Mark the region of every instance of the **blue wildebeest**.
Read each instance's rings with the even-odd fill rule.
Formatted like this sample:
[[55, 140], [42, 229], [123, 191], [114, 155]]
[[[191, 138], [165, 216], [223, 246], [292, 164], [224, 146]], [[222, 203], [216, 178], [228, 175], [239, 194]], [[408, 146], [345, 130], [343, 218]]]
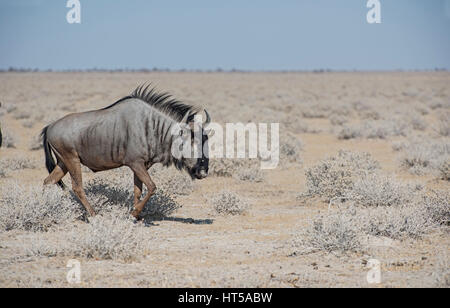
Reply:
[[[134, 172], [134, 208], [131, 214], [137, 218], [156, 188], [147, 171], [154, 163], [161, 163], [165, 166], [174, 165], [180, 170], [185, 169], [192, 178], [202, 179], [207, 176], [209, 160], [204, 152], [196, 158], [182, 156], [177, 158], [171, 152], [172, 144], [175, 137], [172, 131], [175, 125], [187, 122], [192, 128], [194, 115], [199, 113], [198, 109], [174, 99], [168, 93], [159, 93], [148, 87], [140, 86], [130, 95], [123, 98], [103, 109], [79, 113], [70, 114], [44, 128], [42, 134], [45, 154], [46, 166], [50, 174], [44, 181], [44, 185], [51, 184], [57, 184], [64, 188], [62, 178], [68, 171], [71, 177], [73, 190], [91, 216], [95, 215], [95, 211], [89, 203], [82, 186], [82, 176], [80, 163], [95, 172], [107, 170], [124, 166], [128, 166]], [[208, 138], [204, 131], [204, 126], [200, 124], [202, 148], [207, 148]], [[147, 186], [148, 192], [145, 197], [141, 200], [143, 182]], [[211, 121], [210, 117], [205, 109], [206, 118], [205, 125]], [[191, 130], [190, 138], [190, 142], [194, 143], [194, 135]], [[52, 152], [56, 155], [56, 163], [53, 157]], [[179, 130], [182, 136], [185, 130]], [[184, 138], [189, 138], [189, 134], [185, 134]]]

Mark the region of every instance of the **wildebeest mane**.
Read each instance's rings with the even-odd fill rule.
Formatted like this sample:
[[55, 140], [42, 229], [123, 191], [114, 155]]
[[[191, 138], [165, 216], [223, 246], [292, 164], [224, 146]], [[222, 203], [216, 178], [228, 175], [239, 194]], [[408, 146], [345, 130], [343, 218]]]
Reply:
[[181, 121], [187, 112], [190, 111], [191, 113], [190, 118], [198, 112], [198, 108], [194, 106], [188, 105], [177, 100], [172, 97], [173, 96], [166, 92], [159, 93], [154, 87], [150, 88], [151, 84], [147, 85], [144, 84], [137, 87], [131, 94], [127, 96], [122, 98], [113, 104], [103, 109], [110, 108], [128, 99], [132, 99], [132, 98], [141, 100], [145, 102], [151, 106], [164, 113], [171, 117], [177, 121]]

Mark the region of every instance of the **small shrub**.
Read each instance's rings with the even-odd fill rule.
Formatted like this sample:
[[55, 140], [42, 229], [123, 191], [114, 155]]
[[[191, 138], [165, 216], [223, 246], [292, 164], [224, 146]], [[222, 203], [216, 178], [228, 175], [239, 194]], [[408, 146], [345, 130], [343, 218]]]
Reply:
[[447, 256], [449, 252], [445, 251], [438, 256], [438, 259], [434, 266], [435, 269], [432, 274], [435, 280], [435, 287], [446, 288], [450, 287], [450, 271], [449, 260]]
[[363, 251], [368, 247], [365, 247], [367, 236], [372, 236], [380, 238], [388, 238], [398, 240], [404, 240], [409, 238], [418, 239], [435, 228], [440, 224], [448, 224], [449, 219], [448, 202], [448, 192], [447, 199], [429, 199], [426, 203], [418, 202], [387, 207], [383, 206], [377, 207], [367, 207], [363, 208], [351, 206], [340, 210], [316, 217], [310, 226], [294, 240], [294, 245], [296, 249], [301, 248], [302, 252], [327, 251], [345, 252], [349, 251], [356, 252]]
[[352, 104], [353, 108], [361, 119], [366, 119], [379, 120], [381, 117], [380, 113], [372, 108], [372, 107], [369, 103], [365, 102], [356, 102]]
[[448, 161], [442, 161], [442, 163], [438, 166], [441, 177], [441, 179], [448, 181], [450, 181], [450, 160], [446, 160]]
[[359, 214], [359, 219], [363, 225], [363, 231], [367, 234], [401, 240], [409, 238], [417, 239], [432, 229], [435, 225], [430, 219], [422, 206], [418, 204], [405, 204], [405, 205], [390, 207], [386, 207], [368, 208]]
[[351, 190], [346, 194], [352, 201], [356, 201], [359, 205], [366, 206], [398, 206], [412, 201], [415, 192], [413, 187], [404, 184], [393, 178], [376, 174], [371, 174], [356, 180]]
[[3, 138], [2, 143], [2, 147], [9, 148], [15, 148], [17, 140], [17, 137], [9, 131], [3, 127], [1, 128], [2, 132], [2, 136]]
[[410, 122], [411, 122], [411, 125], [414, 130], [425, 131], [428, 125], [426, 121], [421, 117], [416, 117], [418, 116], [414, 117], [413, 117]]
[[181, 207], [178, 203], [174, 201], [170, 195], [162, 190], [157, 190], [147, 203], [144, 208], [140, 215], [142, 217], [145, 219], [149, 219], [151, 220], [156, 218], [161, 219], [169, 216], [175, 212], [175, 211]]
[[237, 172], [236, 177], [237, 178], [242, 181], [255, 182], [259, 183], [264, 181], [264, 176], [263, 172], [259, 169], [242, 169]]
[[34, 121], [30, 120], [27, 120], [22, 122], [22, 126], [26, 128], [32, 128], [34, 125]]
[[209, 174], [213, 176], [226, 177], [231, 177], [238, 173], [238, 171], [244, 168], [253, 169], [260, 167], [260, 163], [258, 159], [238, 159], [218, 158], [210, 159]]
[[230, 191], [222, 191], [213, 197], [211, 201], [216, 212], [220, 214], [239, 215], [245, 213], [249, 208], [248, 202], [243, 199], [235, 193]]
[[450, 135], [450, 113], [447, 113], [440, 116], [439, 121], [435, 127], [435, 131], [441, 136], [445, 137], [449, 137]]
[[65, 230], [58, 230], [54, 232], [33, 235], [34, 239], [31, 246], [28, 250], [28, 255], [47, 256], [56, 256], [79, 257], [98, 259], [108, 259], [128, 261], [136, 260], [145, 255], [149, 250], [149, 239], [146, 235], [146, 229], [143, 225], [134, 223], [126, 210], [115, 209], [111, 212], [98, 215], [90, 219], [89, 223], [70, 227]]
[[312, 103], [302, 106], [302, 114], [304, 118], [312, 118], [310, 119], [317, 118], [326, 118], [330, 115], [330, 110], [329, 106], [314, 104], [310, 104]]
[[300, 154], [303, 149], [303, 143], [299, 138], [292, 134], [289, 133], [282, 136], [280, 142], [280, 150], [279, 148], [280, 158], [281, 162], [296, 163], [301, 163], [302, 161]]
[[134, 198], [132, 189], [132, 185], [128, 186], [117, 181], [107, 180], [103, 178], [95, 178], [87, 183], [85, 187], [86, 196], [95, 209], [97, 213], [101, 214], [103, 213], [107, 213], [119, 208], [126, 208], [131, 210]]
[[29, 146], [29, 150], [34, 151], [39, 150], [43, 148], [43, 144], [41, 139], [39, 135], [35, 135], [31, 140]]
[[421, 203], [425, 212], [425, 216], [429, 218], [432, 223], [439, 225], [450, 226], [450, 195], [449, 191], [440, 191], [432, 190], [429, 195], [424, 195]]
[[338, 134], [338, 138], [344, 140], [346, 140], [358, 138], [363, 136], [363, 134], [360, 126], [344, 126], [340, 131]]
[[187, 195], [191, 194], [194, 190], [195, 186], [193, 181], [189, 175], [185, 171], [180, 171], [173, 167], [168, 168], [160, 166], [158, 167], [153, 167], [149, 170], [155, 185], [159, 188], [168, 194], [173, 196], [182, 195]]
[[73, 221], [81, 215], [80, 208], [77, 202], [59, 188], [55, 186], [43, 188], [41, 185], [31, 186], [24, 186], [14, 182], [8, 182], [2, 184], [0, 188], [0, 230], [7, 231], [14, 229], [36, 231], [47, 231], [51, 226], [62, 224]]
[[341, 126], [345, 124], [349, 121], [347, 117], [343, 116], [344, 115], [332, 114], [329, 119], [331, 124], [337, 126]]
[[357, 153], [341, 150], [337, 155], [324, 160], [315, 166], [306, 170], [306, 188], [307, 186], [306, 196], [316, 196], [326, 198], [327, 202], [332, 198], [345, 196], [346, 192], [352, 189], [356, 180], [361, 177], [375, 172], [380, 168], [378, 162], [373, 160], [369, 153]]
[[405, 136], [406, 132], [407, 126], [404, 122], [397, 120], [376, 120], [348, 126], [344, 126], [338, 134], [338, 138], [346, 140], [351, 139], [359, 138], [378, 139], [385, 139], [391, 136]]
[[437, 172], [443, 165], [445, 169], [445, 163], [450, 160], [450, 144], [446, 143], [427, 141], [416, 141], [410, 143], [404, 147], [403, 155], [401, 158], [401, 164], [411, 173], [420, 175]]
[[23, 156], [19, 155], [19, 156], [13, 158], [9, 158], [1, 159], [0, 162], [0, 170], [3, 170], [4, 172], [9, 171], [14, 171], [26, 169], [34, 169], [35, 167], [35, 162]]
[[360, 229], [358, 226], [358, 222], [355, 222], [356, 217], [349, 215], [333, 214], [335, 215], [321, 216], [319, 218], [315, 219], [312, 225], [308, 230], [307, 235], [307, 242], [312, 248], [329, 252], [334, 251], [342, 252], [351, 251], [357, 251], [361, 250], [361, 245], [359, 237], [360, 233]]
[[17, 120], [25, 119], [29, 119], [31, 116], [32, 115], [28, 112], [24, 111], [19, 111], [14, 114], [14, 118]]
[[80, 233], [79, 230], [72, 230], [68, 235], [67, 239], [73, 246], [68, 252], [75, 256], [100, 259], [122, 259], [128, 261], [136, 258], [145, 254], [149, 244], [142, 227], [135, 224], [134, 222], [126, 211], [114, 211], [108, 214], [99, 215], [90, 219], [90, 221]]
[[12, 113], [16, 111], [17, 110], [17, 106], [16, 106], [12, 104], [7, 104], [5, 107], [5, 108], [7, 112], [8, 113]]

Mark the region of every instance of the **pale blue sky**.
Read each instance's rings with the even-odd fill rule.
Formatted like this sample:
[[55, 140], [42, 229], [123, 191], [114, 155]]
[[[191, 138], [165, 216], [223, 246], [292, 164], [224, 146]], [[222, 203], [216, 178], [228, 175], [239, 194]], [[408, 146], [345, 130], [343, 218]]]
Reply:
[[367, 24], [366, 19], [366, 0], [116, 0], [81, 0], [81, 24], [67, 24], [66, 19], [66, 0], [0, 0], [0, 68], [19, 67], [47, 69], [126, 68], [212, 69], [277, 70], [304, 70], [323, 69], [346, 70], [378, 70], [450, 68], [450, 0], [381, 0], [382, 10], [382, 24]]

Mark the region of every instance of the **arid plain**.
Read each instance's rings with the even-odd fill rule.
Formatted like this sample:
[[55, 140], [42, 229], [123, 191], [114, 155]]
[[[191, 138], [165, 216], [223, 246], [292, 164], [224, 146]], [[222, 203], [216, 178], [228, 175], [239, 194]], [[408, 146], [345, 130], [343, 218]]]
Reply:
[[[3, 145], [0, 150], [0, 287], [378, 287], [448, 287], [450, 283], [449, 259], [450, 141], [450, 72], [387, 72], [263, 73], [225, 72], [209, 73], [173, 72], [8, 73], [0, 73], [0, 123], [3, 135]], [[207, 108], [214, 122], [223, 123], [231, 122], [280, 123], [280, 163], [276, 169], [261, 171], [253, 160], [212, 160], [210, 177], [194, 182], [178, 171], [156, 167], [150, 171], [159, 186], [159, 194], [149, 202], [147, 219], [136, 223], [127, 216], [132, 187], [132, 173], [125, 169], [96, 173], [83, 169], [84, 184], [89, 200], [99, 212], [98, 217], [87, 223], [82, 209], [70, 193], [56, 189], [44, 190], [41, 185], [47, 174], [38, 136], [43, 127], [66, 114], [102, 108], [127, 95], [139, 85], [148, 82], [180, 100]], [[81, 265], [81, 283], [69, 284], [66, 279], [68, 259], [78, 259]], [[380, 261], [381, 283], [369, 284], [367, 277], [371, 258]], [[70, 180], [67, 175], [64, 180], [70, 188]]]

